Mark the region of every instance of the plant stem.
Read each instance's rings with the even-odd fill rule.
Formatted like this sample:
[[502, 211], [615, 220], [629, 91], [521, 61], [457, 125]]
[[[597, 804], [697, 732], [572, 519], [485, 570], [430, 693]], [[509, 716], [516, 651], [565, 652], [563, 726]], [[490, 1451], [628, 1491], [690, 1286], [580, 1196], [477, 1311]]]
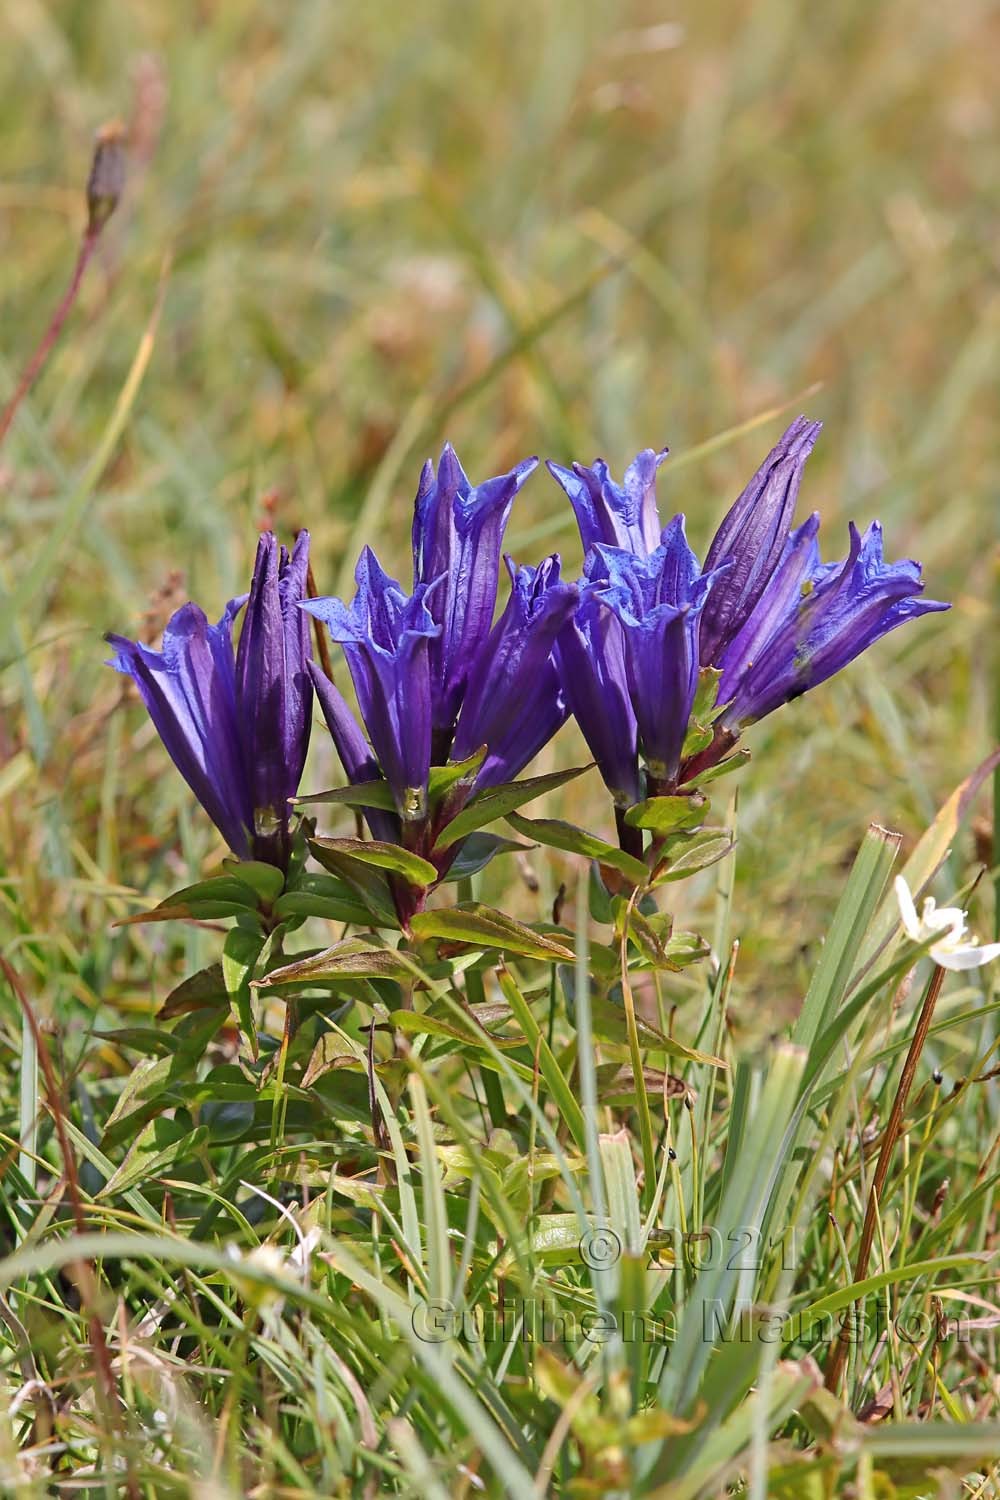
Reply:
[[83, 236], [70, 283], [13, 394], [0, 417], [0, 445], [4, 441], [21, 404], [33, 385], [61, 331], [78, 293], [85, 272], [99, 238], [99, 232], [88, 226]]
[[[908, 1097], [929, 1030], [945, 971], [936, 965], [925, 992], [919, 1016], [904, 1064], [887, 1126], [883, 1138], [869, 1194], [862, 1231], [854, 1268], [853, 1281], [855, 1285], [865, 1280], [874, 1237], [879, 1205], [887, 1178], [893, 1152], [901, 1129]], [[850, 1324], [845, 1322], [830, 1350], [825, 1375], [826, 1390], [837, 1392], [851, 1338]]]

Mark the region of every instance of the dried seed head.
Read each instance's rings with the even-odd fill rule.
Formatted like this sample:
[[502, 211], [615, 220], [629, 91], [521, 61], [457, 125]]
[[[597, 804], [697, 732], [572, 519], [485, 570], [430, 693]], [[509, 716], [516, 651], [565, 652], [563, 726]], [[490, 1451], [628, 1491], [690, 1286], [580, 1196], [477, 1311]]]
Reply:
[[86, 191], [88, 214], [88, 234], [95, 236], [100, 233], [117, 207], [125, 184], [126, 168], [126, 129], [120, 121], [114, 121], [104, 126], [98, 131]]

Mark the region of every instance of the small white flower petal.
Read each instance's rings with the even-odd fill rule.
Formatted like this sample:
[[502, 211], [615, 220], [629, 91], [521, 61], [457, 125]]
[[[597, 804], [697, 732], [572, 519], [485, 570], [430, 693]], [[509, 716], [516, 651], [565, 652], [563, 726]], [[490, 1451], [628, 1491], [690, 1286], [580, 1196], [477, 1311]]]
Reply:
[[903, 875], [898, 875], [895, 879], [894, 886], [903, 925], [907, 935], [914, 941], [918, 943], [921, 939], [921, 926], [909, 887]]
[[953, 971], [965, 971], [980, 967], [1000, 957], [1000, 943], [984, 945], [973, 944], [939, 951], [935, 948], [931, 950], [931, 956], [941, 967]]

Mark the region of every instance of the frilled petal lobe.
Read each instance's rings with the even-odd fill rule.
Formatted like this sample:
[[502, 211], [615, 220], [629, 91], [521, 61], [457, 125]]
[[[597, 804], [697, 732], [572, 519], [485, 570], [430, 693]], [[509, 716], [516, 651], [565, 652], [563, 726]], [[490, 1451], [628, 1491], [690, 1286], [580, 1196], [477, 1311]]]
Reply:
[[407, 597], [397, 582], [384, 573], [370, 548], [364, 549], [356, 571], [357, 592], [350, 608], [337, 598], [309, 599], [301, 606], [327, 625], [332, 638], [344, 648], [365, 726], [381, 770], [392, 789], [400, 815], [406, 819], [423, 816], [431, 757], [431, 697], [429, 645], [441, 632], [426, 606], [427, 587], [421, 585]]
[[717, 574], [702, 574], [685, 537], [684, 517], [679, 514], [664, 530], [660, 547], [643, 559], [621, 549], [597, 547], [599, 561], [590, 566], [606, 571], [607, 583], [596, 591], [595, 598], [612, 610], [622, 625], [627, 684], [636, 720], [639, 747], [655, 784], [669, 784], [676, 776], [698, 681], [700, 616]]
[[241, 747], [236, 694], [235, 665], [232, 641], [233, 622], [245, 599], [231, 600], [217, 626], [210, 625], [202, 609], [188, 602], [173, 615], [165, 629], [162, 652], [112, 633], [106, 637], [117, 653], [109, 664], [132, 677], [161, 739], [173, 762], [235, 855], [244, 859], [251, 855], [252, 803]]
[[271, 532], [260, 536], [251, 589], [236, 658], [236, 705], [246, 778], [251, 795], [258, 855], [282, 861], [281, 847], [287, 840], [289, 800], [297, 791], [307, 751], [311, 718], [311, 683], [306, 666], [309, 656], [308, 621], [297, 606], [305, 594], [309, 539], [305, 531], [299, 534], [291, 560]]
[[573, 507], [585, 553], [599, 545], [621, 548], [643, 557], [656, 550], [661, 537], [656, 495], [656, 475], [669, 450], [646, 449], [639, 453], [627, 470], [620, 486], [612, 480], [606, 463], [598, 458], [589, 469], [576, 462], [570, 470], [549, 460], [546, 467], [566, 493]]
[[760, 599], [782, 557], [794, 513], [803, 469], [821, 430], [821, 424], [800, 417], [790, 425], [727, 514], [711, 544], [705, 562], [706, 572], [730, 563], [725, 575], [719, 578], [703, 611], [700, 639], [702, 665], [715, 665]]
[[455, 759], [465, 759], [485, 743], [489, 750], [476, 782], [476, 791], [513, 779], [562, 725], [568, 714], [553, 649], [560, 630], [573, 614], [580, 596], [576, 586], [559, 581], [559, 557], [554, 555], [536, 567], [517, 567], [507, 558], [512, 587], [508, 605], [476, 655], [471, 668], [452, 753]]
[[628, 807], [641, 799], [636, 720], [630, 698], [626, 665], [624, 627], [612, 612], [593, 597], [593, 585], [585, 589], [577, 611], [558, 633], [557, 654], [564, 696], [605, 782], [617, 804]]
[[473, 656], [491, 629], [496, 602], [503, 536], [515, 495], [536, 467], [538, 458], [528, 458], [507, 473], [472, 487], [450, 443], [442, 451], [436, 475], [430, 461], [425, 465], [415, 501], [412, 537], [415, 586], [434, 585], [426, 604], [440, 632], [429, 648], [433, 724], [437, 750], [444, 758], [460, 707]]
[[[336, 750], [349, 782], [355, 786], [380, 779], [380, 769], [370, 747], [364, 737], [350, 708], [340, 692], [315, 662], [309, 661], [308, 666], [317, 698]], [[395, 815], [382, 809], [364, 808], [365, 815], [374, 837], [390, 842], [399, 842], [399, 828]]]
[[948, 608], [947, 603], [919, 598], [923, 585], [918, 563], [907, 560], [892, 564], [884, 563], [881, 525], [875, 521], [862, 537], [851, 524], [849, 556], [840, 564], [820, 564], [815, 540], [819, 520], [814, 515], [790, 537], [783, 559], [753, 613], [721, 661], [720, 702], [730, 700], [722, 721], [734, 727], [760, 718], [836, 673], [889, 631], [909, 619]]

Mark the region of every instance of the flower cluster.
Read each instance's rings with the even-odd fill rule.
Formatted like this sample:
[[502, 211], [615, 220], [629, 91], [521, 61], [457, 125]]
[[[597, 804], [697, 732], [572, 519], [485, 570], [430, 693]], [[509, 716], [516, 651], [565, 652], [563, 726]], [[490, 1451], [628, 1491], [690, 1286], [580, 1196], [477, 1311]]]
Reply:
[[[471, 484], [450, 445], [421, 475], [413, 512], [413, 583], [408, 593], [365, 547], [357, 567], [354, 600], [307, 596], [308, 534], [301, 532], [290, 557], [269, 533], [261, 538], [249, 596], [231, 601], [215, 627], [195, 604], [184, 605], [167, 624], [162, 651], [112, 635], [115, 668], [132, 676], [169, 754], [235, 854], [288, 868], [291, 802], [299, 790], [315, 693], [350, 784], [377, 791], [364, 812], [374, 839], [404, 847], [444, 877], [460, 849], [441, 834], [463, 805], [515, 778], [573, 713], [614, 800], [622, 842], [641, 853], [642, 835], [624, 824], [623, 812], [652, 796], [684, 792], [735, 761], [731, 753], [745, 726], [822, 682], [898, 624], [947, 605], [921, 598], [920, 568], [914, 561], [885, 564], [877, 521], [862, 535], [851, 525], [848, 557], [836, 563], [820, 562], [817, 515], [791, 525], [803, 469], [820, 426], [801, 417], [790, 426], [726, 515], [701, 566], [687, 541], [683, 514], [660, 526], [655, 481], [667, 452], [644, 450], [616, 484], [604, 463], [547, 466], [573, 505], [586, 557], [580, 582], [562, 581], [558, 555], [520, 568], [506, 558], [511, 590], [496, 617], [503, 537], [515, 497], [538, 463], [532, 458], [479, 485]], [[310, 654], [309, 615], [322, 623], [346, 657], [361, 720]], [[424, 897], [397, 894], [402, 920]], [[244, 603], [247, 610], [235, 653], [232, 626]], [[434, 767], [462, 768], [435, 779]]]
[[[686, 540], [683, 514], [661, 531], [655, 493], [656, 472], [667, 453], [641, 452], [617, 486], [602, 462], [568, 469], [548, 465], [574, 507], [586, 558], [582, 599], [573, 623], [560, 638], [564, 683], [573, 710], [609, 789], [619, 807], [687, 785], [724, 760], [746, 726], [827, 679], [899, 623], [948, 605], [921, 598], [920, 565], [911, 561], [884, 563], [881, 526], [874, 521], [862, 537], [851, 524], [849, 554], [842, 562], [822, 564], [817, 545], [819, 518], [815, 513], [794, 531], [790, 529], [803, 469], [821, 426], [800, 417], [787, 430], [724, 518], [701, 567]], [[705, 670], [718, 677], [711, 723], [692, 736], [691, 715]]]

